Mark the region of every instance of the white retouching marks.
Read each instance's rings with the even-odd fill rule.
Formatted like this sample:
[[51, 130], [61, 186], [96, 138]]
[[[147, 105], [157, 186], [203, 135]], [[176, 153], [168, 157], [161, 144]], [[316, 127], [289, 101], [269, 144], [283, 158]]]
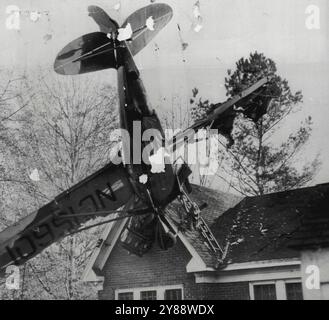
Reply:
[[145, 174], [141, 175], [139, 178], [139, 182], [142, 184], [146, 184], [148, 181], [148, 176]]
[[121, 8], [121, 3], [119, 2], [117, 3], [113, 6], [114, 10], [119, 11]]
[[203, 27], [203, 25], [198, 23], [194, 28], [194, 31], [197, 32], [197, 33], [201, 31]]
[[155, 22], [153, 18], [153, 16], [150, 16], [146, 21], [146, 25], [149, 30], [153, 31], [155, 30], [154, 28]]
[[151, 169], [151, 173], [155, 174], [158, 173], [164, 173], [165, 171], [165, 157], [169, 155], [164, 148], [159, 148], [155, 154], [149, 157], [149, 160], [152, 167]]
[[38, 169], [34, 169], [30, 175], [29, 174], [29, 178], [33, 181], [36, 182], [40, 181], [40, 178]]
[[128, 23], [126, 27], [118, 29], [118, 41], [123, 41], [131, 39], [131, 38], [133, 34], [132, 28], [130, 23]]

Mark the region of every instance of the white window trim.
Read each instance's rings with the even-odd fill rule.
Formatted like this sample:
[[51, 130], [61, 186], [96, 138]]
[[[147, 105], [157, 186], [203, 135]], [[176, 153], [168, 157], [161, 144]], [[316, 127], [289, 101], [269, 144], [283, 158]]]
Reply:
[[263, 285], [274, 284], [276, 289], [276, 296], [277, 300], [287, 300], [286, 289], [285, 284], [288, 283], [302, 283], [301, 279], [296, 278], [296, 279], [275, 280], [273, 281], [266, 281], [250, 282], [249, 285], [250, 300], [255, 300], [254, 293], [254, 286], [259, 285]]
[[227, 271], [246, 270], [252, 269], [267, 268], [279, 267], [292, 266], [298, 266], [302, 265], [300, 259], [294, 258], [293, 259], [289, 259], [267, 260], [251, 262], [243, 263], [236, 263], [230, 264], [221, 271]]
[[184, 290], [183, 285], [170, 285], [168, 286], [145, 287], [136, 288], [116, 289], [115, 292], [115, 300], [118, 300], [118, 295], [121, 293], [133, 293], [133, 299], [136, 300], [140, 300], [140, 293], [143, 291], [156, 291], [157, 293], [157, 300], [164, 300], [166, 290], [176, 290], [180, 289], [182, 292], [182, 300], [184, 300]]

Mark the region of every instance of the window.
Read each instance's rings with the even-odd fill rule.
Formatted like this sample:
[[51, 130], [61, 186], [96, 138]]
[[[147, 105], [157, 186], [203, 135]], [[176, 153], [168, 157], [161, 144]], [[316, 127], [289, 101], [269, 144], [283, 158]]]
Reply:
[[286, 290], [287, 300], [303, 300], [302, 287], [301, 283], [286, 283], [285, 286], [286, 286]]
[[164, 300], [182, 300], [182, 290], [180, 289], [173, 289], [171, 290], [165, 290], [165, 293]]
[[167, 286], [152, 287], [148, 287], [125, 289], [119, 289], [115, 290], [115, 299], [118, 300], [184, 300], [183, 285], [169, 285]]
[[266, 281], [254, 283], [249, 283], [250, 293], [250, 299], [253, 300], [303, 300], [302, 285], [299, 280], [295, 279], [296, 280], [280, 280]]
[[276, 294], [276, 288], [275, 284], [268, 284], [264, 285], [255, 285], [254, 288], [254, 296], [255, 300], [275, 300], [277, 299]]
[[123, 293], [119, 293], [118, 296], [118, 300], [134, 300], [134, 297], [133, 292], [121, 292]]
[[140, 300], [157, 300], [157, 291], [153, 290], [154, 291], [141, 291], [140, 294]]

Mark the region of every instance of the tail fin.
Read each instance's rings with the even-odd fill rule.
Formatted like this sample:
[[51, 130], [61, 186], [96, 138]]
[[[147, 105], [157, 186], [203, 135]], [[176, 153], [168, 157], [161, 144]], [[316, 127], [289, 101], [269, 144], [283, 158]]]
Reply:
[[63, 48], [57, 56], [54, 65], [54, 70], [58, 73], [64, 75], [76, 75], [111, 68], [116, 68], [116, 60], [115, 58], [113, 41], [110, 40], [105, 33], [99, 32], [94, 32], [83, 36], [76, 39]]
[[109, 17], [109, 16], [104, 10], [97, 6], [92, 5], [88, 7], [88, 15], [93, 18], [93, 19], [98, 25], [100, 29], [100, 31], [106, 34], [110, 33], [115, 32], [119, 29], [119, 26], [117, 22]]

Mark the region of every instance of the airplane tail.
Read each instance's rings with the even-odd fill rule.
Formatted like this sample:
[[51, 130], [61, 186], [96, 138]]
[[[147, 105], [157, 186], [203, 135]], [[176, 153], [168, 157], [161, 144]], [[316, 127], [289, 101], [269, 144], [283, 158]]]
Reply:
[[88, 6], [89, 15], [98, 25], [100, 32], [95, 32], [84, 35], [74, 40], [62, 49], [55, 59], [54, 70], [58, 73], [64, 75], [75, 75], [97, 71], [112, 68], [117, 69], [117, 48], [121, 47], [126, 48], [130, 51], [131, 56], [134, 56], [142, 50], [169, 22], [173, 16], [173, 12], [171, 7], [165, 4], [151, 4], [136, 11], [129, 16], [120, 29], [117, 22], [108, 16], [106, 12], [97, 6]]

